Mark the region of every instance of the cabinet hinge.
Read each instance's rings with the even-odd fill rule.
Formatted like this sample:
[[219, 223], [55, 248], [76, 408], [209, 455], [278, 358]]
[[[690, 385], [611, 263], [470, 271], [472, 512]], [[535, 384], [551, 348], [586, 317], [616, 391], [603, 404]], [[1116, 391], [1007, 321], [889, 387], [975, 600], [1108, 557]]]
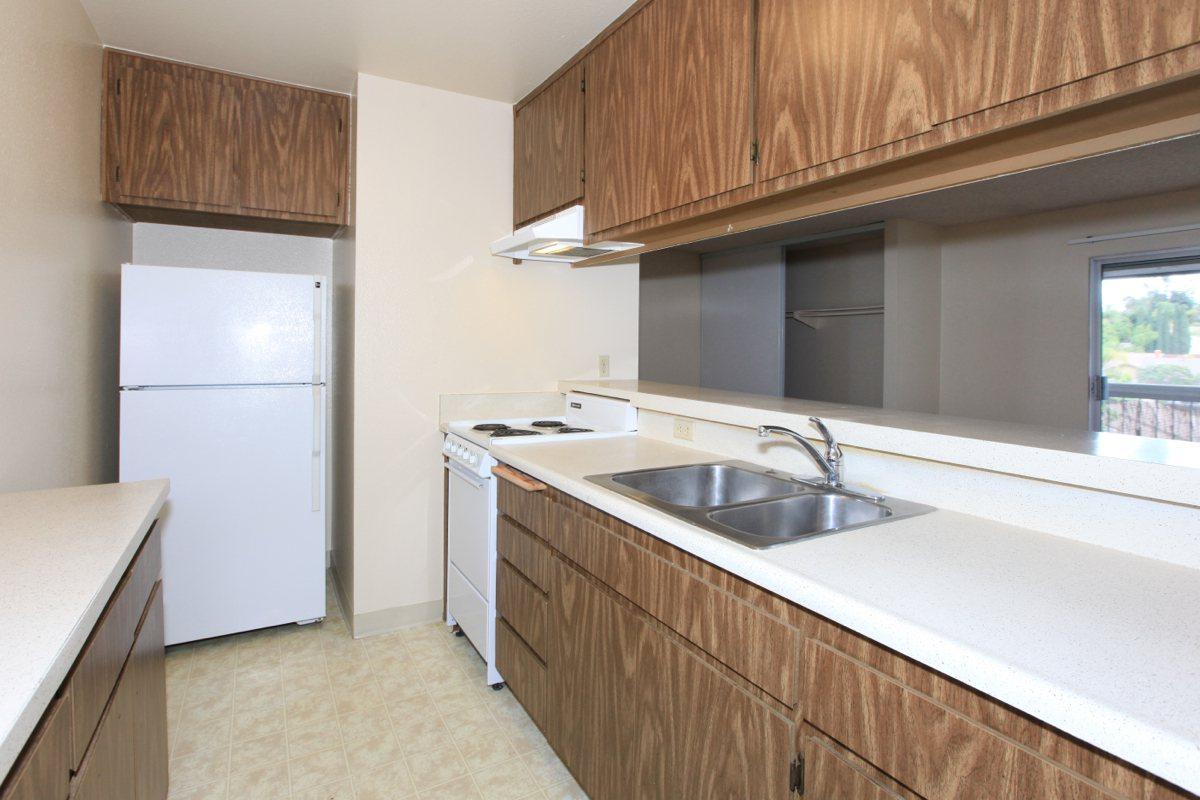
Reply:
[[800, 795], [804, 795], [804, 768], [805, 764], [803, 755], [799, 755], [791, 762], [790, 769], [790, 791]]
[[115, 94], [120, 97], [121, 91], [121, 79], [117, 77], [116, 83]]
[[584, 78], [580, 80], [580, 91], [582, 92], [586, 92], [586, 79]]
[[581, 169], [580, 172], [580, 183], [585, 183], [586, 181], [586, 174], [585, 170]]
[[343, 129], [343, 122], [342, 118], [339, 118], [338, 123], [338, 132], [341, 133]]
[[121, 168], [118, 164], [115, 169], [115, 181], [120, 183], [121, 177]]
[[341, 203], [341, 199], [340, 192], [339, 190], [336, 194], [335, 208], [336, 207], [340, 207]]
[[750, 159], [751, 163], [756, 165], [760, 163], [759, 144], [755, 139], [751, 144], [750, 149]]

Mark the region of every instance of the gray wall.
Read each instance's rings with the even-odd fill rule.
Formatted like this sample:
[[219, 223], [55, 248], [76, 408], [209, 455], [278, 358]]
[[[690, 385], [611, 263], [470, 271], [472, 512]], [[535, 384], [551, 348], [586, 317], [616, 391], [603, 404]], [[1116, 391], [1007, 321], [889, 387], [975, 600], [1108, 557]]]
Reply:
[[1069, 246], [1068, 241], [1084, 237], [1194, 224], [1200, 220], [1200, 191], [1194, 190], [983, 223], [943, 228], [941, 249], [942, 297], [940, 376], [940, 411], [945, 414], [1080, 429], [1089, 427], [1088, 398], [1090, 328], [1089, 261], [1091, 257], [1200, 245], [1200, 231], [1136, 237]]
[[885, 230], [884, 263], [884, 302], [883, 407], [899, 410], [938, 413], [940, 400], [941, 276], [941, 231], [938, 227], [904, 220], [888, 220]]
[[[883, 399], [884, 315], [829, 318], [819, 321], [816, 330], [796, 321], [787, 322], [785, 389], [789, 397], [881, 407]], [[884, 243], [882, 234], [847, 242], [823, 244], [790, 249], [787, 256], [787, 310], [815, 308], [881, 305], [884, 301]]]
[[701, 261], [698, 255], [681, 251], [667, 250], [640, 256], [638, 374], [640, 379], [695, 386], [700, 385], [701, 297]]
[[784, 352], [784, 257], [783, 248], [775, 246], [707, 255], [701, 260], [700, 385], [704, 387], [779, 396], [783, 394]]

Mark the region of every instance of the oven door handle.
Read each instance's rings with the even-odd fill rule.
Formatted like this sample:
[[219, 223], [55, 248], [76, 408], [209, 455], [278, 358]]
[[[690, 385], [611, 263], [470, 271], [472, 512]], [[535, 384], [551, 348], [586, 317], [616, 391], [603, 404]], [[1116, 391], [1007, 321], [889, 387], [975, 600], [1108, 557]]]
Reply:
[[492, 479], [482, 477], [475, 473], [468, 471], [463, 467], [452, 461], [447, 461], [446, 465], [451, 474], [462, 479], [476, 489], [482, 489], [486, 485], [486, 481]]

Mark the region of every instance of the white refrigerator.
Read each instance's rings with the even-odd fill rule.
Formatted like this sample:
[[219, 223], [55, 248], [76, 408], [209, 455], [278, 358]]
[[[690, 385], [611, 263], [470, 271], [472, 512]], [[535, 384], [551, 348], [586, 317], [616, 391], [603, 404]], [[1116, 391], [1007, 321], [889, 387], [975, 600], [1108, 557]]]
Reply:
[[163, 552], [163, 588], [166, 644], [176, 644], [275, 625], [319, 619], [325, 615], [325, 290], [321, 276], [129, 265], [122, 267], [120, 354], [120, 481], [169, 477], [171, 494], [160, 518]]

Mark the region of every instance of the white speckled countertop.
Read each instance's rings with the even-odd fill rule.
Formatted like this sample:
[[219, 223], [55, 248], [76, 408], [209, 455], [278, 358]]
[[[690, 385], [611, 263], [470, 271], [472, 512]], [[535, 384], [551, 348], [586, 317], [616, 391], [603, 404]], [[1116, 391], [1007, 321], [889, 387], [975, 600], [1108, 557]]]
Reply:
[[767, 550], [752, 550], [583, 480], [587, 475], [728, 458], [635, 435], [608, 439], [493, 445], [496, 458], [642, 529], [1195, 793], [1200, 787], [1200, 571], [946, 510]]
[[0, 494], [0, 666], [0, 780], [4, 779], [70, 669], [108, 600], [166, 499], [170, 484], [166, 479], [139, 482]]

